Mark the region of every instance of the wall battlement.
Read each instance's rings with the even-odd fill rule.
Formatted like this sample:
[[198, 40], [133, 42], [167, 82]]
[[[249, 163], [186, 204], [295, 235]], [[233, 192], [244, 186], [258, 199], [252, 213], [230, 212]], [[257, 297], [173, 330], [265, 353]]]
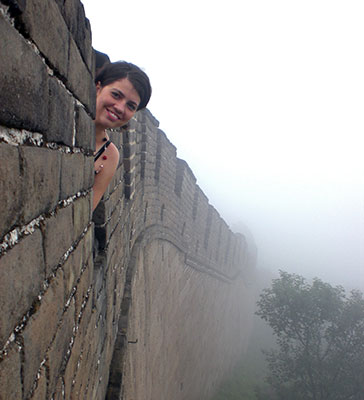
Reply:
[[93, 81], [95, 58], [91, 43], [91, 29], [79, 0], [0, 0], [0, 137], [1, 171], [0, 190], [0, 308], [0, 399], [55, 399], [196, 399], [207, 398], [244, 349], [250, 329], [253, 297], [248, 278], [254, 266], [244, 236], [233, 234], [203, 193], [187, 163], [176, 157], [176, 150], [148, 110], [139, 112], [126, 129], [111, 133], [111, 138], [122, 154], [120, 165], [102, 201], [92, 216], [92, 204], [95, 91]]

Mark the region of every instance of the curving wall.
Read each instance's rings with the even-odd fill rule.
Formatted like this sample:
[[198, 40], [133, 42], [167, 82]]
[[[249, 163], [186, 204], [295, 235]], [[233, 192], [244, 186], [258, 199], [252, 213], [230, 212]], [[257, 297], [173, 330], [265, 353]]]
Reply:
[[158, 121], [146, 110], [138, 113], [126, 129], [110, 134], [123, 156], [113, 180], [93, 216], [91, 212], [93, 175], [94, 127], [95, 94], [93, 80], [95, 57], [91, 44], [91, 30], [79, 0], [0, 0], [0, 155], [0, 197], [0, 399], [177, 399], [207, 399], [244, 350], [252, 322], [254, 251], [241, 235], [233, 234], [203, 193], [187, 164], [176, 157], [176, 149], [158, 127]]

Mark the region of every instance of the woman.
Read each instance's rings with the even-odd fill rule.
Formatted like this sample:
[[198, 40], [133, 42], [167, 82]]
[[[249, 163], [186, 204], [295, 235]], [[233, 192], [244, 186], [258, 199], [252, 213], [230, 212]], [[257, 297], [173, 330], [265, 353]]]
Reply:
[[148, 76], [138, 67], [133, 64], [125, 62], [106, 63], [98, 72], [95, 79], [96, 87], [96, 116], [95, 120], [96, 136], [95, 171], [95, 179], [93, 189], [93, 211], [102, 197], [116, 170], [119, 160], [119, 152], [116, 146], [110, 140], [106, 130], [118, 128], [126, 124], [134, 115], [139, 110], [145, 108], [149, 101], [151, 94], [151, 88]]

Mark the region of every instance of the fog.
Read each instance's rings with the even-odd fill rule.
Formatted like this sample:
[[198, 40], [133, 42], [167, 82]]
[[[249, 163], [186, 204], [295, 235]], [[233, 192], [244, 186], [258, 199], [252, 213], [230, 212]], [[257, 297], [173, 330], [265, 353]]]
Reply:
[[360, 1], [307, 1], [277, 0], [239, 1], [228, 0], [224, 2], [201, 0], [176, 3], [165, 0], [130, 2], [104, 0], [101, 7], [99, 2], [88, 0], [83, 2], [92, 27], [94, 48], [108, 54], [112, 61], [123, 59], [136, 63], [146, 71], [151, 78], [153, 93], [149, 108], [177, 150], [178, 156], [187, 161], [211, 203], [235, 231], [245, 225], [251, 232], [258, 248], [258, 267], [275, 271], [282, 269], [310, 277], [317, 276], [332, 283], [364, 288], [363, 257], [364, 199], [363, 186], [364, 168], [363, 155], [364, 57], [362, 49], [364, 7]]

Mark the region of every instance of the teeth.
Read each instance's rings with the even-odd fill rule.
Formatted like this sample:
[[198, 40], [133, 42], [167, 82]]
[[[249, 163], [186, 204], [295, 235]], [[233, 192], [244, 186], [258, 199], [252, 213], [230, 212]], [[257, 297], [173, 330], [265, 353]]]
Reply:
[[113, 117], [115, 119], [119, 119], [119, 117], [115, 114], [112, 112], [108, 110], [108, 111], [112, 118]]

